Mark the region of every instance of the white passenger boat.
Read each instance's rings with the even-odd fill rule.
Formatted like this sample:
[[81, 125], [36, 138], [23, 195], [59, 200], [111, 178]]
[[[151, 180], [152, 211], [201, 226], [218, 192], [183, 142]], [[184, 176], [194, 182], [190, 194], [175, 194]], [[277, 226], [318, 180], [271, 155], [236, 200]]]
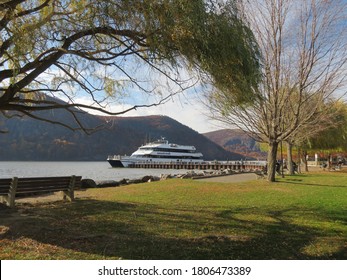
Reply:
[[198, 163], [203, 162], [203, 153], [197, 152], [194, 146], [181, 145], [170, 143], [164, 138], [162, 138], [156, 141], [148, 143], [140, 147], [133, 153], [129, 156], [121, 156], [117, 155], [113, 156], [108, 156], [107, 160], [112, 167], [128, 167], [133, 164], [138, 163], [144, 163], [148, 162], [159, 163], [175, 163], [179, 162], [186, 163]]

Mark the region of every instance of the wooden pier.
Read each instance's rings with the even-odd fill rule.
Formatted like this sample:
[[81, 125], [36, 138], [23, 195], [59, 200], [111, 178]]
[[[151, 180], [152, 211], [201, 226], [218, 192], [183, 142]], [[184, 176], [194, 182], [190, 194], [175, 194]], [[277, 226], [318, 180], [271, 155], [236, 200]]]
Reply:
[[132, 168], [136, 168], [159, 169], [176, 169], [199, 170], [224, 170], [228, 169], [229, 170], [242, 172], [245, 171], [256, 171], [263, 170], [265, 166], [265, 161], [249, 161], [237, 162], [233, 161], [221, 162], [217, 161], [207, 162], [208, 161], [202, 162], [162, 162], [164, 163], [156, 162], [152, 162], [148, 161], [146, 162], [140, 162], [132, 164], [127, 167]]

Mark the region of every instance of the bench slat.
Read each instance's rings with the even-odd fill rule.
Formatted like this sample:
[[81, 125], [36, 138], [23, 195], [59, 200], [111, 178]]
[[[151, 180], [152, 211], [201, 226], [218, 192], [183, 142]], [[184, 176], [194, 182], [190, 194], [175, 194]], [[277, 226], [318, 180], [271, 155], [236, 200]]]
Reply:
[[0, 178], [0, 183], [3, 182], [11, 182], [12, 180], [12, 178]]
[[30, 194], [41, 193], [46, 192], [46, 193], [62, 191], [67, 191], [67, 189], [65, 188], [53, 187], [51, 188], [41, 188], [43, 189], [37, 188], [29, 189], [18, 191], [17, 190], [16, 195], [25, 194]]
[[19, 185], [20, 184], [35, 183], [45, 183], [50, 184], [48, 183], [64, 182], [68, 182], [71, 180], [69, 179], [61, 178], [63, 179], [57, 179], [53, 180], [49, 179], [45, 180], [32, 180], [34, 181], [28, 180], [18, 180]]
[[19, 176], [18, 180], [21, 181], [39, 181], [54, 180], [65, 179], [69, 179], [72, 177], [70, 176], [63, 176], [59, 177], [30, 177], [20, 178]]
[[38, 184], [42, 183], [45, 184], [54, 183], [65, 182], [63, 183], [69, 182], [71, 178], [61, 178], [57, 179], [53, 179], [55, 180], [50, 179], [42, 180], [32, 180], [34, 181], [28, 180], [24, 180], [18, 179], [18, 184], [24, 185], [30, 183], [28, 184], [33, 184], [37, 183]]
[[11, 184], [12, 180], [13, 179], [0, 179], [0, 187], [3, 186], [9, 186]]
[[33, 189], [39, 189], [46, 188], [48, 189], [54, 187], [58, 187], [68, 189], [69, 187], [69, 185], [67, 184], [53, 184], [45, 185], [41, 185], [33, 184], [35, 185], [18, 186], [17, 188], [17, 192], [22, 190]]
[[7, 196], [9, 192], [11, 183], [12, 181], [12, 179], [7, 179], [8, 178], [4, 179], [0, 179], [0, 195], [3, 196]]
[[24, 191], [31, 189], [50, 189], [56, 187], [56, 188], [69, 189], [69, 185], [65, 184], [51, 184], [49, 185], [33, 185], [21, 186], [17, 187], [17, 192]]
[[37, 186], [38, 187], [44, 186], [59, 185], [69, 185], [70, 181], [70, 180], [66, 181], [51, 181], [43, 182], [45, 181], [33, 182], [18, 182], [18, 187], [17, 185], [18, 190], [20, 188], [33, 187]]

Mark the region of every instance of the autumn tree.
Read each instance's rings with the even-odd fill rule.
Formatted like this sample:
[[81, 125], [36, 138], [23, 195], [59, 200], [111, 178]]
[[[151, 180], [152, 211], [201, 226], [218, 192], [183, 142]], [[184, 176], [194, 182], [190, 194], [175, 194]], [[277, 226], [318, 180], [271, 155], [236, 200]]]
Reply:
[[229, 91], [214, 90], [208, 93], [208, 101], [213, 118], [232, 126], [237, 127], [246, 132], [257, 141], [267, 143], [268, 147], [268, 181], [275, 181], [275, 166], [278, 147], [280, 142], [288, 140], [296, 135], [299, 130], [311, 123], [320, 114], [324, 114], [323, 107], [330, 99], [344, 93], [343, 89], [345, 85], [347, 70], [346, 64], [347, 56], [345, 19], [346, 21], [346, 1], [298, 0], [285, 1], [278, 0], [248, 1], [239, 1], [239, 7], [255, 36], [261, 52], [262, 80], [258, 87], [253, 88], [254, 92], [251, 98], [240, 104]]
[[[293, 161], [293, 147], [296, 146], [299, 148], [307, 146], [307, 145], [311, 140], [321, 136], [325, 137], [329, 135], [329, 131], [334, 130], [338, 127], [344, 126], [343, 121], [345, 114], [344, 109], [344, 105], [338, 100], [328, 100], [330, 101], [321, 104], [320, 108], [315, 109], [316, 113], [301, 123], [300, 127], [287, 138], [285, 142], [287, 149], [287, 165], [289, 174], [294, 174]], [[306, 106], [313, 106], [318, 103], [313, 97], [313, 102], [307, 102]], [[306, 110], [303, 110], [305, 117], [305, 112], [311, 111], [307, 108]], [[305, 163], [305, 170], [308, 171], [307, 166]]]
[[334, 117], [332, 120], [334, 124], [326, 129], [321, 133], [317, 133], [313, 135], [307, 134], [305, 141], [302, 142], [300, 146], [306, 155], [308, 151], [313, 151], [315, 152], [320, 151], [324, 151], [328, 154], [331, 154], [333, 152], [347, 152], [347, 106], [346, 102], [339, 101], [330, 109], [334, 111]]
[[[255, 45], [250, 31], [242, 22], [234, 6], [224, 6], [223, 1], [183, 0], [141, 0], [107, 0], [103, 1], [89, 0], [2, 0], [0, 5], [0, 111], [5, 115], [15, 112], [35, 118], [42, 119], [34, 112], [59, 108], [67, 109], [78, 122], [75, 108], [96, 110], [106, 114], [115, 115], [143, 106], [154, 106], [165, 102], [171, 95], [181, 91], [195, 83], [188, 75], [179, 75], [184, 71], [194, 71], [216, 86], [222, 88], [227, 84], [234, 84], [235, 96], [246, 90], [253, 83], [258, 64]], [[129, 88], [135, 92], [150, 94], [159, 94], [158, 102], [148, 104], [137, 104], [121, 112], [110, 111], [105, 105], [113, 98], [117, 98]], [[76, 96], [90, 99], [89, 104], [77, 102]], [[54, 98], [46, 99], [47, 96], [63, 98], [68, 102], [63, 104]], [[228, 75], [221, 75], [221, 69], [228, 69]], [[229, 57], [228, 61], [222, 60], [225, 55]], [[169, 88], [164, 88], [168, 84], [173, 86]], [[227, 45], [223, 38], [228, 39]]]

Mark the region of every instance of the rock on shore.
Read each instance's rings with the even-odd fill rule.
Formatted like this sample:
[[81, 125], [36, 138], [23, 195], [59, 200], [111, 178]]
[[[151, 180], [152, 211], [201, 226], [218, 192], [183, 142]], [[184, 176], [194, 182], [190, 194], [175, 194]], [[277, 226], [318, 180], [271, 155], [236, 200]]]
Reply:
[[163, 174], [159, 177], [150, 175], [143, 176], [142, 178], [134, 179], [127, 179], [125, 178], [119, 181], [110, 180], [104, 181], [95, 181], [91, 179], [82, 179], [81, 184], [81, 188], [95, 188], [116, 187], [124, 185], [158, 181], [170, 179], [173, 178], [190, 179], [205, 178], [217, 176], [229, 175], [233, 174], [233, 171], [226, 169], [227, 170], [205, 171], [206, 170], [197, 172], [190, 170], [183, 174]]

